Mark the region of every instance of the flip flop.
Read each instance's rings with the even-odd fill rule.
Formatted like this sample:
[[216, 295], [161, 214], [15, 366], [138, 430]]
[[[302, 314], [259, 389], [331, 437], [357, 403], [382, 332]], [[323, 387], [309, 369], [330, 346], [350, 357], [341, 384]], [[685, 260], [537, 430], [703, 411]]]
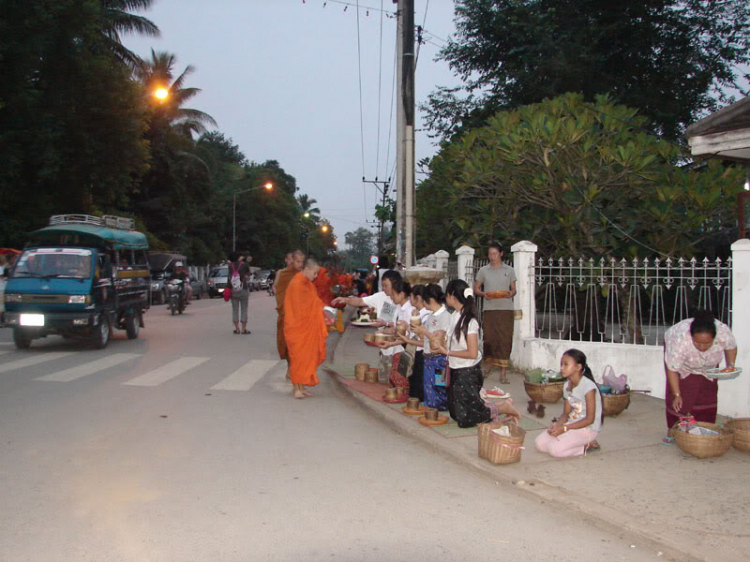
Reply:
[[240, 333], [247, 335], [251, 334], [251, 331], [247, 330], [245, 330]]
[[242, 333], [238, 330], [234, 330], [233, 333], [235, 334], [239, 334]]
[[674, 444], [674, 438], [672, 437], [666, 436], [668, 437], [664, 437], [661, 442], [662, 445], [669, 446]]
[[500, 380], [500, 384], [510, 384], [510, 380], [507, 378]]

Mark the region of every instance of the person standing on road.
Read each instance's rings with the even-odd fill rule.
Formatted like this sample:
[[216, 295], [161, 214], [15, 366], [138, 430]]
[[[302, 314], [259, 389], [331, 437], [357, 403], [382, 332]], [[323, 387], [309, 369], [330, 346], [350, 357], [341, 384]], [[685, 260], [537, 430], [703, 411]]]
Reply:
[[306, 387], [318, 385], [319, 380], [316, 373], [317, 368], [326, 358], [326, 340], [328, 331], [323, 309], [323, 305], [313, 284], [320, 268], [316, 260], [308, 257], [301, 272], [296, 274], [287, 287], [284, 304], [284, 333], [289, 356], [290, 376], [294, 387], [293, 394], [294, 398], [301, 399], [313, 395]]
[[[231, 289], [232, 320], [235, 328], [234, 334], [250, 334], [251, 332], [247, 330], [248, 314], [248, 305], [249, 293], [247, 283], [247, 278], [249, 271], [249, 266], [244, 260], [240, 260], [240, 256], [235, 251], [229, 254], [229, 275], [228, 284]], [[242, 325], [242, 329], [240, 331], [240, 321]]]
[[[401, 280], [401, 276], [397, 271], [389, 270], [383, 274], [382, 284], [383, 290], [365, 297], [338, 297], [332, 300], [332, 306], [337, 306], [341, 304], [345, 304], [359, 307], [366, 306], [375, 308], [377, 314], [376, 327], [395, 327], [396, 319], [399, 307], [391, 299], [393, 281]], [[402, 350], [395, 347], [380, 350], [378, 370], [380, 380], [387, 381], [390, 376], [394, 353]]]
[[665, 397], [666, 417], [669, 434], [663, 441], [664, 445], [673, 443], [672, 428], [679, 420], [680, 416], [692, 415], [697, 422], [716, 423], [718, 400], [718, 381], [709, 379], [704, 374], [706, 369], [718, 367], [723, 358], [727, 368], [734, 368], [737, 352], [737, 342], [729, 327], [725, 324], [716, 320], [711, 312], [704, 310], [697, 310], [693, 317], [682, 321], [668, 329], [665, 335], [665, 368], [667, 381]]
[[493, 369], [500, 369], [500, 383], [509, 384], [507, 373], [512, 346], [514, 325], [513, 298], [516, 293], [516, 277], [514, 269], [502, 262], [503, 253], [502, 246], [496, 242], [489, 245], [488, 255], [490, 263], [479, 270], [473, 287], [475, 296], [485, 298], [483, 309], [482, 322], [484, 329], [484, 352], [486, 369], [484, 376], [489, 377]]
[[445, 385], [437, 382], [443, 378], [447, 363], [445, 355], [438, 352], [433, 346], [433, 341], [437, 344], [444, 339], [449, 328], [451, 318], [445, 306], [444, 295], [441, 287], [436, 284], [428, 284], [423, 291], [423, 297], [425, 308], [431, 312], [423, 325], [413, 327], [412, 331], [423, 338], [424, 356], [424, 370], [423, 374], [424, 402], [426, 406], [442, 410], [447, 409], [447, 390]]
[[[279, 271], [274, 282], [274, 289], [277, 306], [276, 310], [278, 314], [277, 325], [277, 349], [280, 358], [289, 362], [286, 343], [284, 335], [284, 325], [285, 313], [284, 308], [286, 292], [290, 283], [296, 274], [302, 270], [305, 259], [305, 255], [300, 249], [288, 254], [287, 266], [284, 270]], [[290, 380], [289, 366], [288, 364], [286, 378]]]

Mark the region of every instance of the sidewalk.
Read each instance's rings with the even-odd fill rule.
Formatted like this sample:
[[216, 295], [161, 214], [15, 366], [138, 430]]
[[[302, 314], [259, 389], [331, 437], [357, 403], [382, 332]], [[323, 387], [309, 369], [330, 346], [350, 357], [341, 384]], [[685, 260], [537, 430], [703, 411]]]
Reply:
[[[684, 454], [674, 445], [665, 447], [660, 442], [665, 433], [664, 406], [662, 400], [639, 394], [633, 395], [631, 406], [616, 418], [606, 417], [599, 439], [602, 449], [577, 459], [553, 459], [536, 451], [533, 441], [562, 411], [562, 401], [546, 406], [545, 418], [539, 419], [526, 412], [527, 399], [521, 373], [510, 373], [511, 384], [502, 387], [514, 397], [517, 408], [523, 414], [521, 425], [527, 432], [521, 462], [497, 467], [477, 457], [477, 428], [461, 429], [452, 420], [444, 426], [426, 427], [401, 412], [402, 404], [387, 404], [380, 400], [386, 386], [354, 381], [354, 365], [362, 361], [377, 366], [377, 349], [366, 346], [362, 338], [367, 329], [348, 326], [336, 344], [331, 359], [324, 367], [340, 387], [377, 418], [398, 432], [415, 438], [444, 454], [505, 484], [539, 499], [573, 510], [598, 526], [639, 541], [649, 543], [667, 559], [744, 562], [750, 549], [750, 531], [746, 525], [750, 515], [750, 488], [746, 482], [750, 471], [750, 455], [731, 448], [723, 457], [702, 460]], [[484, 385], [490, 388], [499, 384], [493, 379]]]

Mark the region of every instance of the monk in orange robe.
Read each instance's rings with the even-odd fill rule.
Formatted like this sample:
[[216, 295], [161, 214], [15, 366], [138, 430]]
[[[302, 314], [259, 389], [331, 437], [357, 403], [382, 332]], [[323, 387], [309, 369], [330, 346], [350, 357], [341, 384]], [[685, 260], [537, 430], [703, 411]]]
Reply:
[[320, 266], [320, 270], [313, 283], [316, 289], [318, 296], [325, 306], [330, 306], [334, 297], [330, 290], [331, 283], [331, 279], [326, 268]]
[[318, 366], [326, 359], [326, 340], [328, 333], [327, 326], [323, 310], [323, 303], [319, 298], [313, 282], [318, 274], [320, 267], [314, 259], [308, 258], [301, 272], [294, 276], [286, 291], [284, 309], [284, 333], [289, 359], [291, 380], [294, 386], [293, 396], [300, 399], [313, 395], [306, 387], [317, 385], [319, 381], [316, 372]]
[[[286, 255], [287, 268], [278, 272], [274, 284], [274, 291], [277, 304], [278, 319], [277, 320], [277, 348], [280, 359], [288, 359], [287, 349], [284, 334], [284, 309], [285, 295], [289, 284], [295, 275], [301, 271], [304, 264], [305, 255], [300, 249]], [[287, 372], [287, 380], [289, 377], [289, 372]]]

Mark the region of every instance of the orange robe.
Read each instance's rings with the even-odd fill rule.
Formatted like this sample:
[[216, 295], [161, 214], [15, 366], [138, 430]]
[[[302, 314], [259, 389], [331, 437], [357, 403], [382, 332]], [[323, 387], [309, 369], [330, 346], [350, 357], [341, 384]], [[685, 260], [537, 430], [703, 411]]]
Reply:
[[277, 322], [277, 348], [280, 359], [288, 359], [287, 348], [284, 335], [284, 307], [285, 295], [289, 284], [297, 272], [293, 267], [288, 267], [277, 273], [276, 288], [275, 298], [276, 297], [278, 317]]
[[330, 306], [333, 299], [333, 295], [330, 290], [330, 285], [331, 281], [325, 268], [324, 267], [320, 267], [318, 275], [313, 283], [317, 292], [318, 296], [325, 306]]
[[323, 305], [312, 282], [300, 272], [289, 283], [286, 291], [284, 309], [284, 332], [290, 366], [290, 375], [292, 383], [310, 386], [318, 384], [319, 380], [316, 374], [317, 367], [326, 359], [326, 339], [328, 332], [324, 318]]

